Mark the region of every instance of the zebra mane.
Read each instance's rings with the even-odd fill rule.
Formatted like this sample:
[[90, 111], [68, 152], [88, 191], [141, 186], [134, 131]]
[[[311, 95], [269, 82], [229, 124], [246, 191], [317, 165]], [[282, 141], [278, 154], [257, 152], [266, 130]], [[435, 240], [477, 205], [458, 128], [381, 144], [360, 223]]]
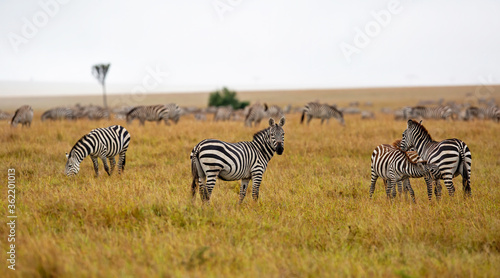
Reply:
[[137, 106], [133, 108], [126, 114], [129, 115], [130, 114], [141, 107], [143, 106]]
[[[79, 145], [80, 142], [84, 140], [83, 139], [87, 137], [90, 134], [86, 134], [82, 136], [74, 145], [70, 151], [69, 154], [70, 158], [72, 155], [73, 151], [77, 145]], [[85, 145], [84, 143], [83, 145]]]
[[392, 147], [393, 145], [394, 147], [399, 148], [400, 147], [401, 139], [397, 139], [392, 143]]
[[256, 137], [260, 137], [259, 136], [264, 134], [267, 133], [270, 128], [269, 126], [268, 128], [261, 130], [257, 132], [253, 135], [253, 138], [254, 140], [258, 138]]
[[18, 114], [21, 109], [17, 109], [15, 112], [14, 116], [12, 118], [11, 122], [13, 122], [15, 118], [16, 118]]
[[414, 120], [409, 120], [408, 123], [412, 123], [413, 124], [422, 131], [422, 133], [426, 134], [432, 142], [433, 140], [430, 134], [426, 128], [420, 123]]

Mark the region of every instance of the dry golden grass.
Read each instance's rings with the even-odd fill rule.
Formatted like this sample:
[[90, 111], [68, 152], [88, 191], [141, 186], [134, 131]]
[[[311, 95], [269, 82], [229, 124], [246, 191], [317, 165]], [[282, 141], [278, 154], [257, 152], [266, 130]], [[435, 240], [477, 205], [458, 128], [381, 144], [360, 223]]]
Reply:
[[[241, 122], [195, 122], [192, 116], [183, 117], [178, 125], [166, 126], [147, 122], [145, 127], [120, 121], [40, 122], [38, 111], [31, 129], [12, 129], [3, 121], [0, 127], [0, 168], [5, 182], [8, 168], [15, 168], [17, 175], [17, 254], [16, 271], [7, 270], [5, 246], [0, 256], [3, 263], [1, 277], [170, 277], [212, 277], [229, 276], [256, 277], [357, 276], [398, 277], [447, 276], [470, 277], [498, 276], [500, 265], [500, 190], [499, 125], [492, 122], [460, 122], [424, 121], [425, 125], [435, 139], [460, 138], [468, 144], [473, 155], [472, 172], [472, 198], [464, 200], [460, 177], [454, 180], [457, 191], [453, 198], [445, 194], [440, 202], [428, 202], [423, 180], [411, 180], [418, 203], [413, 204], [403, 198], [388, 202], [379, 179], [373, 200], [368, 197], [370, 178], [370, 155], [376, 145], [390, 142], [400, 137], [406, 126], [404, 122], [393, 121], [392, 116], [377, 115], [377, 120], [361, 121], [358, 116], [347, 116], [345, 129], [334, 121], [322, 127], [316, 119], [308, 126], [299, 125], [299, 114], [287, 116], [284, 155], [273, 157], [264, 176], [257, 204], [248, 195], [242, 206], [238, 205], [239, 182], [218, 181], [210, 204], [203, 206], [198, 195], [193, 204], [189, 195], [191, 179], [189, 155], [194, 144], [205, 138], [216, 138], [228, 141], [250, 140], [254, 132], [265, 127], [263, 122], [259, 128], [245, 128]], [[94, 177], [91, 160], [87, 158], [82, 162], [80, 174], [73, 178], [64, 177], [65, 153], [84, 134], [94, 128], [107, 126], [120, 123], [129, 130], [132, 137], [124, 175]], [[1, 214], [6, 217], [7, 190], [4, 185], [0, 200]], [[7, 226], [3, 223], [0, 227], [2, 247], [6, 242]]]

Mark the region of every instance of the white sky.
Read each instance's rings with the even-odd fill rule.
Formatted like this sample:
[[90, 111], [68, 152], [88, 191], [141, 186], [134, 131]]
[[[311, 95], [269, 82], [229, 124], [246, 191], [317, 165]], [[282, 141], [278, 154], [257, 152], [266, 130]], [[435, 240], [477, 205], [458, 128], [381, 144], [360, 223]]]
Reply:
[[[133, 1], [61, 0], [62, 4], [54, 0], [1, 0], [0, 8], [0, 95], [62, 93], [57, 90], [63, 88], [65, 93], [102, 93], [90, 70], [93, 64], [107, 62], [112, 63], [107, 79], [108, 91], [117, 93], [130, 92], [142, 88], [149, 92], [211, 90], [224, 86], [237, 90], [248, 89], [330, 88], [347, 87], [451, 85], [490, 83], [500, 83], [500, 16], [500, 1], [492, 0], [419, 1], [415, 0], [385, 1], [281, 0], [239, 0]], [[348, 44], [355, 48], [356, 29], [365, 30], [365, 26], [373, 26], [370, 41], [347, 59], [340, 46]], [[399, 3], [398, 13], [392, 15], [386, 26], [376, 25], [372, 12], [387, 11], [390, 2]], [[217, 4], [231, 8], [222, 14], [213, 7]], [[156, 69], [164, 73], [154, 79], [148, 71]], [[42, 3], [51, 3], [47, 12]], [[50, 86], [63, 82], [65, 86]], [[30, 29], [32, 23], [37, 30]]]

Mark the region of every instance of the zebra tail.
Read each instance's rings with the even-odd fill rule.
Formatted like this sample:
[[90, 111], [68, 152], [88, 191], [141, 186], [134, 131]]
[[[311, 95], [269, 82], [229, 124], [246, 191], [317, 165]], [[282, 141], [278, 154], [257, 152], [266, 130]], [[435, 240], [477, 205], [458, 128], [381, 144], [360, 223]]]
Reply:
[[194, 148], [191, 154], [191, 156], [192, 177], [193, 177], [191, 188], [192, 192], [192, 198], [195, 198], [196, 193], [197, 189], [197, 179], [199, 179], [198, 166], [199, 162], [198, 158], [198, 154], [196, 150]]
[[462, 175], [464, 192], [465, 196], [471, 196], [470, 178], [469, 176], [467, 164], [465, 158], [465, 153], [468, 149], [467, 145], [464, 145], [466, 146], [462, 148], [460, 152], [462, 163], [462, 168], [463, 166], [462, 172], [463, 174]]
[[303, 110], [300, 123], [302, 124], [304, 120], [305, 116], [305, 112], [307, 111]]

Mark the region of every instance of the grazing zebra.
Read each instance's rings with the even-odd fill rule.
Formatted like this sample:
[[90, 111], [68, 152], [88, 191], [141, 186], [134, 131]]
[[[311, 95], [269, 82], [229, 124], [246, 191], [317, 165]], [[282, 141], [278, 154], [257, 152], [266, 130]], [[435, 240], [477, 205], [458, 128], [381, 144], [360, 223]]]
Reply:
[[429, 119], [443, 119], [447, 120], [452, 118], [453, 110], [448, 106], [427, 107], [421, 106], [417, 106], [413, 107], [406, 107], [403, 109], [404, 117], [407, 120], [412, 118]]
[[465, 116], [464, 119], [467, 120], [471, 120], [475, 118], [482, 119], [491, 119], [495, 121], [495, 122], [499, 122], [500, 120], [500, 109], [496, 106], [490, 106], [485, 108], [471, 107], [467, 108], [465, 112]]
[[7, 120], [12, 119], [12, 114], [2, 111], [0, 111], [0, 120]]
[[[96, 178], [99, 174], [98, 169], [98, 157], [103, 161], [104, 168], [108, 175], [112, 173], [116, 164], [114, 156], [119, 155], [118, 166], [118, 172], [121, 173], [124, 169], [126, 158], [126, 153], [130, 140], [129, 132], [123, 127], [118, 125], [114, 125], [106, 128], [100, 128], [94, 129], [89, 133], [85, 135], [74, 145], [69, 154], [66, 152], [67, 162], [65, 168], [65, 174], [68, 176], [76, 175], [79, 171], [81, 161], [90, 154], [94, 167]], [[109, 169], [107, 162], [108, 157], [111, 165], [111, 169]]]
[[342, 112], [335, 107], [327, 104], [322, 104], [315, 102], [311, 102], [307, 104], [303, 110], [301, 120], [302, 125], [306, 114], [308, 118], [307, 123], [308, 125], [312, 118], [321, 118], [321, 125], [326, 118], [328, 124], [330, 118], [335, 118], [339, 121], [341, 125], [345, 125], [344, 117]]
[[150, 106], [137, 106], [128, 112], [126, 118], [129, 125], [134, 119], [138, 119], [141, 125], [145, 125], [145, 121], [155, 121], [159, 124], [163, 120], [167, 126], [169, 110], [165, 105], [154, 105]]
[[281, 119], [279, 118], [285, 117], [285, 114], [282, 108], [276, 105], [272, 105], [267, 109], [267, 113], [268, 117], [276, 119]]
[[216, 121], [216, 122], [220, 120], [222, 121], [226, 121], [230, 120], [233, 110], [232, 106], [227, 106], [225, 107], [218, 107], [215, 113], [214, 117], [214, 121]]
[[100, 106], [98, 106], [90, 105], [90, 106], [84, 108], [84, 114], [88, 116], [86, 117], [90, 120], [93, 120], [110, 119], [110, 114], [109, 110]]
[[177, 124], [180, 118], [181, 111], [177, 104], [173, 103], [170, 103], [165, 105], [165, 106], [168, 110], [168, 119], [172, 120], [175, 124]]
[[71, 108], [67, 107], [55, 107], [57, 108], [53, 108], [46, 111], [42, 114], [41, 119], [42, 122], [46, 120], [56, 120], [67, 119], [72, 120], [76, 119], [75, 111]]
[[268, 106], [264, 103], [263, 105], [259, 103], [255, 103], [249, 108], [248, 113], [245, 118], [245, 126], [253, 127], [251, 126], [254, 122], [254, 126], [258, 126], [260, 124], [261, 120], [267, 117]]
[[33, 117], [33, 110], [31, 106], [27, 105], [23, 105], [16, 110], [13, 117], [12, 116], [11, 125], [12, 127], [16, 127], [19, 123], [24, 127], [26, 125], [30, 128]]
[[280, 156], [284, 150], [284, 137], [285, 133], [283, 129], [285, 122], [285, 118], [281, 118], [277, 125], [273, 119], [269, 118], [269, 127], [254, 134], [252, 141], [247, 141], [235, 143], [229, 143], [214, 139], [206, 139], [197, 144], [193, 149], [190, 156], [192, 165], [192, 173], [193, 177], [192, 186], [192, 195], [194, 200], [196, 189], [199, 183], [201, 200], [209, 202], [217, 178], [227, 181], [242, 180], [240, 190], [239, 201], [241, 204], [245, 197], [248, 184], [252, 179], [252, 195], [254, 200], [257, 201], [262, 177], [267, 167], [268, 163], [273, 156], [275, 152]]
[[415, 178], [426, 177], [426, 183], [430, 184], [432, 173], [437, 173], [438, 170], [436, 165], [428, 164], [424, 161], [420, 160], [416, 152], [404, 152], [398, 147], [399, 141], [395, 141], [392, 145], [383, 144], [376, 147], [373, 152], [371, 158], [371, 175], [370, 198], [372, 198], [375, 188], [376, 182], [379, 176], [384, 179], [384, 183], [386, 187], [386, 193], [389, 198], [394, 198], [396, 194], [395, 187], [396, 183], [401, 194], [401, 183], [402, 181], [404, 186], [403, 188], [405, 195], [409, 190], [412, 201], [415, 202], [414, 192], [410, 183], [409, 178]]
[[[413, 120], [408, 120], [407, 124], [407, 128], [403, 133], [400, 147], [404, 151], [415, 148], [419, 156], [429, 163], [436, 164], [439, 169], [438, 174], [434, 175], [434, 179], [438, 191], [440, 194], [440, 187], [438, 184], [438, 179], [443, 179], [450, 196], [454, 195], [455, 187], [454, 189], [452, 178], [460, 174], [462, 178], [463, 187], [465, 196], [471, 196], [470, 178], [471, 174], [471, 161], [472, 163], [471, 153], [467, 145], [462, 141], [458, 139], [448, 139], [438, 142], [433, 140], [431, 136], [425, 127], [419, 123]], [[431, 199], [432, 193], [432, 185], [427, 185], [428, 198]]]

